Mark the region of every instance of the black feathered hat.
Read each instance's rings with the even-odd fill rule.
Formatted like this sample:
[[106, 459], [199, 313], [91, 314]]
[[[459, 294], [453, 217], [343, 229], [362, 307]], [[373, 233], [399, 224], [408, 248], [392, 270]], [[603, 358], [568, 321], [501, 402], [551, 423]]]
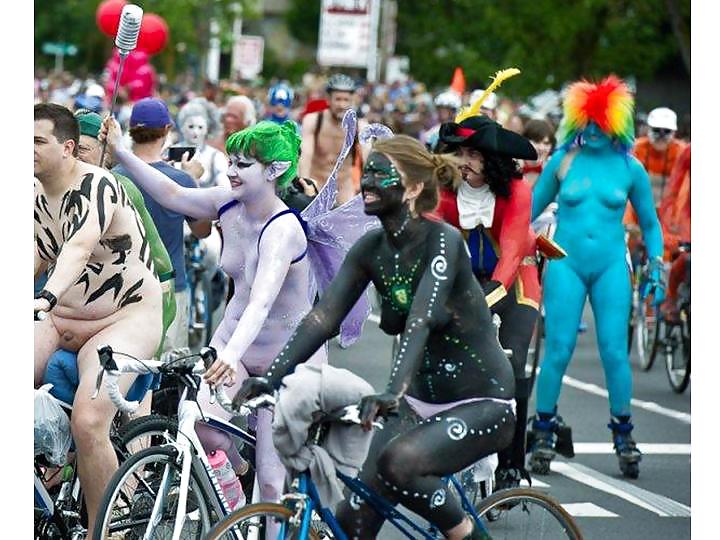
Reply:
[[443, 123], [439, 131], [439, 141], [452, 149], [462, 146], [471, 147], [483, 151], [519, 159], [536, 160], [538, 156], [535, 149], [528, 139], [512, 131], [505, 129], [498, 123], [483, 115], [476, 115], [465, 119], [458, 123], [453, 122]]

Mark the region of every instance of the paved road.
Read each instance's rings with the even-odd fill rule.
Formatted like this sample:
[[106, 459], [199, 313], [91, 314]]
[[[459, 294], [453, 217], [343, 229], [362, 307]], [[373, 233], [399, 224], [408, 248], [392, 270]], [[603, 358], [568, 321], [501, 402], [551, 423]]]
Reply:
[[[609, 416], [603, 373], [597, 353], [592, 315], [587, 309], [584, 318], [589, 327], [587, 332], [579, 336], [577, 347], [564, 384], [559, 404], [559, 412], [573, 429], [576, 457], [570, 461], [558, 456], [549, 475], [535, 477], [536, 486], [547, 491], [560, 502], [576, 517], [586, 539], [617, 540], [680, 540], [690, 538], [690, 388], [681, 396], [671, 391], [661, 364], [657, 363], [648, 374], [634, 368], [634, 408], [635, 438], [644, 454], [639, 479], [632, 481], [623, 478], [619, 471], [608, 428]], [[365, 378], [378, 390], [384, 388], [389, 372], [391, 338], [380, 331], [375, 321], [366, 322], [363, 335], [357, 344], [345, 351], [332, 342], [329, 361], [334, 365], [347, 368]], [[393, 540], [403, 538], [387, 526], [381, 531], [380, 540]]]

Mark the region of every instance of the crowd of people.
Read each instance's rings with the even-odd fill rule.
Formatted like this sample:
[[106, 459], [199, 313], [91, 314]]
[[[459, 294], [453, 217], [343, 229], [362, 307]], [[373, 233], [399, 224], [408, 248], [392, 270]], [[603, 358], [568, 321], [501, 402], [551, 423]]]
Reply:
[[[676, 258], [680, 243], [689, 242], [690, 144], [677, 138], [677, 114], [663, 106], [639, 123], [631, 91], [614, 75], [596, 83], [579, 81], [558, 92], [546, 91], [523, 105], [499, 96], [500, 76], [486, 89], [460, 94], [448, 88], [432, 95], [422, 83], [362, 84], [339, 72], [322, 81], [309, 75], [301, 89], [278, 80], [267, 89], [206, 83], [200, 91], [161, 89], [158, 96], [130, 103], [121, 98], [110, 118], [108, 98], [96, 80], [38, 76], [35, 87], [35, 311], [50, 312], [35, 331], [35, 384], [42, 384], [48, 362], [59, 348], [76, 353], [79, 382], [72, 422], [91, 525], [104, 487], [117, 464], [106, 437], [114, 411], [106, 394], [90, 404], [98, 343], [142, 358], [187, 345], [188, 305], [182, 239], [188, 231], [204, 241], [215, 269], [227, 276], [231, 285], [223, 318], [211, 341], [219, 359], [206, 374], [201, 401], [211, 409], [210, 386], [227, 385], [240, 400], [281, 389], [283, 377], [301, 363], [327, 363], [325, 343], [341, 330], [371, 282], [380, 297], [381, 330], [401, 337], [386, 389], [362, 399], [362, 419], [367, 429], [376, 416], [390, 417], [381, 436], [375, 437], [361, 478], [380, 493], [422, 515], [452, 539], [481, 538], [441, 479], [495, 452], [500, 456], [495, 478], [497, 489], [517, 486], [528, 475], [526, 453], [535, 472], [546, 473], [555, 453], [568, 446], [557, 409], [560, 384], [573, 352], [585, 302], [589, 297], [596, 321], [599, 351], [609, 390], [610, 431], [623, 475], [638, 478], [641, 453], [633, 437], [630, 404], [632, 384], [626, 343], [631, 294], [626, 252], [644, 253], [649, 268], [644, 291], [669, 318], [676, 316], [676, 287], [689, 261]], [[323, 212], [341, 211], [354, 243], [340, 249], [341, 266], [314, 255], [311, 221], [323, 190], [337, 193]], [[258, 416], [258, 478], [262, 500], [278, 500], [285, 471], [272, 446], [270, 412]], [[536, 415], [528, 414], [532, 380], [524, 366], [541, 307], [544, 311], [547, 343], [537, 382]], [[342, 527], [355, 538], [374, 538], [383, 522], [367, 506], [341, 505]], [[207, 451], [231, 446], [208, 426], [198, 430]], [[356, 110], [355, 138], [348, 139], [347, 114]], [[672, 263], [670, 286], [665, 300], [665, 270]], [[312, 288], [313, 276], [324, 276], [326, 287]], [[499, 335], [490, 320], [495, 313], [501, 320]], [[239, 470], [242, 457], [232, 454], [229, 458]], [[541, 276], [539, 256], [549, 259]]]

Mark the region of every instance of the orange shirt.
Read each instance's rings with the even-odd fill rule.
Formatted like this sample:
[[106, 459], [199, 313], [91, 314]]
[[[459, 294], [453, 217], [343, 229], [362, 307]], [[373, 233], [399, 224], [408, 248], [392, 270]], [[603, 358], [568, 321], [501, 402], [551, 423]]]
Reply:
[[[649, 176], [656, 208], [659, 206], [670, 178], [674, 166], [680, 155], [686, 148], [687, 144], [678, 139], [673, 139], [665, 151], [659, 151], [653, 148], [647, 136], [638, 138], [631, 153], [643, 164]], [[628, 202], [623, 220], [624, 225], [638, 225], [637, 217], [630, 203]]]
[[669, 144], [666, 150], [662, 151], [655, 150], [647, 137], [641, 137], [636, 142], [632, 152], [635, 157], [643, 164], [649, 176], [653, 190], [653, 195], [656, 206], [658, 206], [662, 197], [672, 171], [678, 158], [685, 148], [687, 144], [677, 139], [673, 139]]

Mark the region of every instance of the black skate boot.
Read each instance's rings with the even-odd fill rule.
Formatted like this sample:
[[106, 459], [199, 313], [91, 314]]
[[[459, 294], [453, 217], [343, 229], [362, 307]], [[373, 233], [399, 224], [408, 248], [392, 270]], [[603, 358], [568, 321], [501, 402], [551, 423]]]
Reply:
[[614, 448], [618, 457], [619, 466], [623, 476], [634, 479], [637, 479], [639, 475], [639, 463], [642, 458], [642, 454], [637, 448], [636, 444], [631, 434], [634, 426], [630, 421], [630, 416], [613, 417], [608, 425], [612, 432]]

